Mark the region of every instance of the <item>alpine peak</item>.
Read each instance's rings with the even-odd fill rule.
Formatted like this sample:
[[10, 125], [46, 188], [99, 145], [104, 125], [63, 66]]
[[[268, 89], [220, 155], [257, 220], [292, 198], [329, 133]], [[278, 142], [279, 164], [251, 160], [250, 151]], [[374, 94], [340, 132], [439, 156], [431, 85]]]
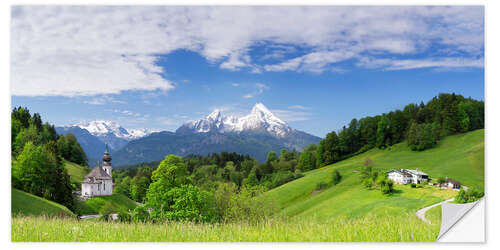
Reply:
[[213, 132], [235, 132], [239, 133], [245, 131], [266, 131], [272, 135], [280, 137], [285, 136], [288, 132], [292, 131], [288, 124], [277, 117], [262, 103], [256, 103], [249, 114], [241, 117], [223, 116], [220, 110], [217, 109], [204, 118], [195, 121], [189, 122], [181, 126], [177, 131], [182, 132], [192, 132], [196, 133]]

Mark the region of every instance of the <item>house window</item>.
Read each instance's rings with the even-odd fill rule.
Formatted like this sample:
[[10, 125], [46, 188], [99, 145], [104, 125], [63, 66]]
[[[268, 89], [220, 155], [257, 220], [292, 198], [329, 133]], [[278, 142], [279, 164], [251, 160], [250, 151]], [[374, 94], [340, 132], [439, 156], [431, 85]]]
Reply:
[[105, 190], [105, 183], [103, 184], [104, 186], [104, 192]]

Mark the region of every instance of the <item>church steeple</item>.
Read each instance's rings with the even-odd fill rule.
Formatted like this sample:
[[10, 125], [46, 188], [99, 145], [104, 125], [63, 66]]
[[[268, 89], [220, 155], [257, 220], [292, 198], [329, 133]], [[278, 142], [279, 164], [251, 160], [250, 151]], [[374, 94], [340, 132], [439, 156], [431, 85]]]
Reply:
[[104, 155], [103, 154], [102, 160], [103, 162], [102, 167], [106, 172], [109, 176], [112, 176], [112, 167], [111, 162], [112, 158], [109, 152], [108, 145], [106, 144]]
[[111, 165], [111, 163], [110, 163], [112, 159], [112, 156], [111, 158], [109, 151], [107, 143], [106, 145], [104, 154], [102, 158], [103, 162], [103, 165], [109, 165], [107, 164]]

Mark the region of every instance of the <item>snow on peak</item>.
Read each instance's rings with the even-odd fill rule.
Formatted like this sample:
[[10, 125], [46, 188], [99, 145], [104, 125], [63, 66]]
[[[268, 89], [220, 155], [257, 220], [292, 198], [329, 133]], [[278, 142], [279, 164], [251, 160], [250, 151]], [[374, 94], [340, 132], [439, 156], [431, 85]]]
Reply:
[[272, 134], [280, 137], [285, 135], [292, 130], [288, 125], [288, 124], [277, 117], [262, 103], [256, 103], [252, 109], [251, 113], [242, 117], [223, 116], [220, 110], [216, 109], [210, 114], [204, 118], [184, 124], [181, 128], [187, 128], [191, 131], [198, 133], [203, 133], [212, 131], [223, 132], [239, 132], [252, 130], [253, 131], [267, 131]]
[[91, 134], [95, 136], [102, 136], [108, 134], [113, 134], [117, 137], [129, 140], [140, 138], [146, 136], [150, 134], [155, 131], [147, 129], [126, 129], [121, 126], [116, 122], [101, 120], [93, 120], [95, 121], [85, 122], [79, 123], [72, 126], [76, 126], [86, 130]]
[[269, 110], [267, 108], [264, 104], [260, 103], [256, 103], [253, 107], [251, 113], [260, 113], [271, 114], [272, 116], [272, 112]]
[[212, 113], [207, 116], [208, 119], [212, 119], [214, 121], [220, 120], [222, 115], [221, 116], [221, 111], [219, 109], [215, 109]]

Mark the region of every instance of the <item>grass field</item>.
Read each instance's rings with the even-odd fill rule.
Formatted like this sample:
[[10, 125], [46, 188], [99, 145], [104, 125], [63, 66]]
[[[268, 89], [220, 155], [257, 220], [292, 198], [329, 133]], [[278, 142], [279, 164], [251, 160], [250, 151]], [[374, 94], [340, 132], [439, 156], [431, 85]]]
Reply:
[[[306, 241], [435, 241], [440, 229], [441, 213], [441, 206], [430, 209], [425, 215], [431, 224], [421, 221], [414, 213], [419, 209], [455, 196], [457, 191], [443, 190], [433, 187], [412, 188], [407, 185], [395, 185], [395, 193], [388, 196], [384, 195], [378, 190], [366, 190], [360, 185], [359, 170], [367, 158], [373, 159], [376, 168], [387, 170], [396, 168], [419, 169], [429, 174], [431, 178], [448, 177], [458, 180], [464, 185], [484, 189], [484, 129], [448, 137], [442, 140], [436, 148], [420, 152], [413, 152], [408, 149], [405, 142], [384, 150], [374, 149], [346, 160], [322, 168], [307, 172], [304, 177], [283, 185], [264, 194], [279, 204], [282, 210], [280, 214], [273, 219], [257, 224], [234, 223], [224, 224], [198, 224], [183, 222], [172, 222], [160, 224], [125, 224], [94, 221], [79, 221], [72, 219], [54, 219], [42, 217], [13, 217], [12, 222], [12, 241], [156, 241], [161, 242], [172, 241]], [[97, 211], [107, 202], [117, 202], [126, 207], [136, 205], [112, 196], [94, 198], [87, 201], [89, 207]], [[337, 169], [342, 175], [342, 181], [337, 185], [318, 192], [313, 192], [318, 182], [330, 180], [331, 173]]]
[[70, 175], [71, 182], [80, 185], [83, 180], [90, 170], [86, 167], [64, 160], [64, 166]]
[[133, 210], [137, 206], [136, 202], [121, 194], [115, 194], [108, 196], [96, 197], [86, 200], [83, 208], [82, 214], [98, 214], [101, 208], [107, 204], [111, 204], [115, 208], [115, 212]]
[[441, 205], [439, 205], [428, 210], [425, 214], [425, 218], [435, 225], [441, 225], [441, 213], [442, 209]]
[[[365, 153], [331, 165], [305, 173], [304, 177], [288, 183], [270, 191], [266, 194], [281, 205], [284, 214], [291, 216], [313, 216], [323, 218], [335, 216], [344, 216], [353, 217], [365, 215], [369, 212], [398, 214], [404, 212], [414, 212], [421, 208], [455, 196], [457, 191], [443, 190], [428, 186], [423, 188], [411, 188], [407, 185], [395, 185], [396, 192], [389, 196], [383, 195], [377, 190], [366, 190], [360, 185], [359, 172], [367, 158], [372, 159], [375, 164], [374, 168], [387, 170], [394, 169], [419, 169], [429, 174], [431, 178], [436, 179], [441, 176], [457, 179], [467, 186], [480, 188], [484, 188], [484, 130], [478, 130], [473, 132], [448, 137], [441, 141], [437, 147], [423, 152], [415, 152], [408, 149], [405, 142], [395, 145], [388, 149], [373, 149]], [[330, 175], [336, 169], [342, 174], [342, 181], [337, 185], [318, 193], [312, 193], [318, 183], [322, 181], [329, 181]]]
[[41, 217], [16, 217], [12, 219], [12, 241], [17, 242], [33, 241], [52, 242], [81, 242], [94, 241], [101, 242], [105, 241], [116, 242], [174, 242], [178, 241], [217, 242], [266, 241], [275, 242], [300, 241], [313, 242], [358, 241], [367, 242], [380, 241], [385, 242], [396, 241], [435, 241], [440, 225], [429, 225], [415, 217], [408, 214], [396, 216], [389, 215], [382, 217], [370, 214], [362, 218], [350, 219], [337, 217], [322, 221], [292, 218], [288, 220], [270, 220], [265, 222], [253, 224], [238, 223], [222, 224], [197, 224], [185, 222], [173, 222], [161, 224], [151, 224], [135, 223], [129, 224], [82, 221], [71, 219], [53, 219]]
[[37, 215], [60, 216], [75, 216], [69, 209], [62, 205], [42, 198], [22, 191], [17, 189], [12, 188], [11, 193], [11, 211], [13, 216], [18, 214], [27, 215]]

